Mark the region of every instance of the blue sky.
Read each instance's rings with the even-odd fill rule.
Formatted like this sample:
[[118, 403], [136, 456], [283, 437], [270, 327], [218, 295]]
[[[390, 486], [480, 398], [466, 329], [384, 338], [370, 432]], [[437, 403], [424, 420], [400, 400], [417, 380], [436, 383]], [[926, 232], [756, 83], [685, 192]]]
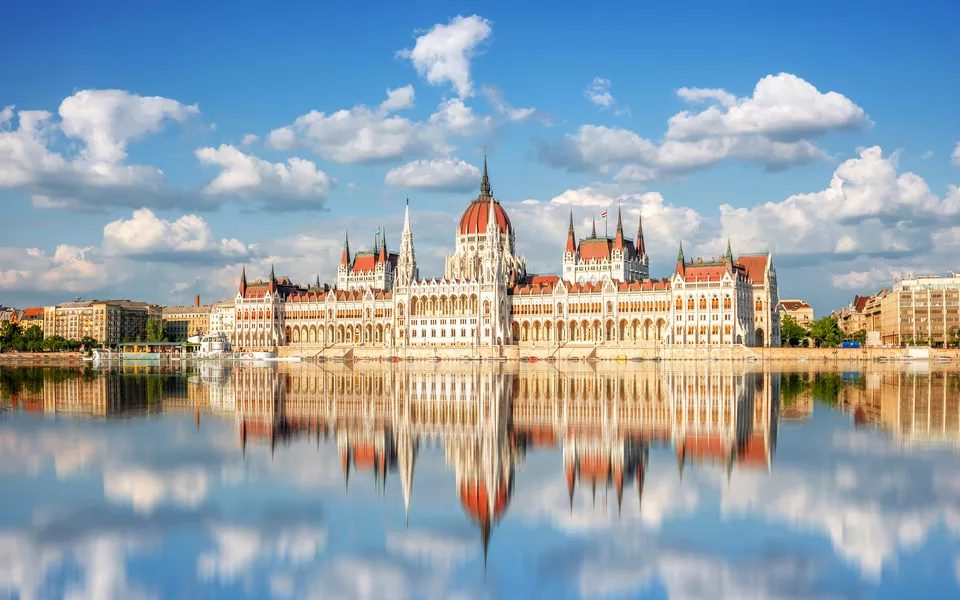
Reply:
[[687, 254], [718, 255], [730, 237], [736, 253], [773, 250], [783, 297], [804, 297], [821, 313], [892, 282], [898, 274], [946, 272], [960, 246], [960, 171], [957, 58], [951, 27], [960, 15], [955, 3], [805, 3], [803, 7], [613, 5], [594, 11], [518, 7], [515, 3], [385, 5], [374, 10], [350, 5], [164, 4], [162, 9], [103, 2], [91, 7], [62, 2], [41, 13], [27, 3], [7, 8], [0, 29], [0, 79], [0, 179], [0, 303], [25, 306], [83, 297], [119, 296], [165, 303], [185, 302], [197, 293], [210, 302], [231, 295], [242, 264], [253, 274], [267, 274], [270, 264], [296, 280], [332, 279], [345, 228], [359, 247], [368, 246], [380, 225], [396, 248], [404, 198], [410, 196], [421, 274], [440, 275], [456, 222], [477, 188], [484, 147], [488, 150], [493, 188], [517, 227], [517, 246], [535, 272], [558, 272], [570, 204], [582, 232], [592, 214], [621, 205], [631, 232], [642, 212], [655, 276], [669, 273], [681, 237]]

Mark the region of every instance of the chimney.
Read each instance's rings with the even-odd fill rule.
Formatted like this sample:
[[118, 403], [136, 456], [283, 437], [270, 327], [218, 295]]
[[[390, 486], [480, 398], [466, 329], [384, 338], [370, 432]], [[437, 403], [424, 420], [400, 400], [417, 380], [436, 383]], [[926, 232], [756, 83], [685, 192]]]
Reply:
[[198, 295], [196, 295], [195, 300], [195, 307], [199, 307], [200, 305], [200, 296]]

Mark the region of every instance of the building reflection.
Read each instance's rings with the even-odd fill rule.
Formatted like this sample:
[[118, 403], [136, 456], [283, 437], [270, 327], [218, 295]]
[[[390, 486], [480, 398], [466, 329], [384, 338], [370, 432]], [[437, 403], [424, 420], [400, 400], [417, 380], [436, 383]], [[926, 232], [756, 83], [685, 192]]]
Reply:
[[856, 427], [874, 427], [887, 433], [897, 442], [906, 446], [945, 445], [955, 449], [960, 445], [960, 377], [957, 373], [939, 372], [916, 373], [908, 372], [888, 372], [884, 373], [869, 373], [861, 377], [850, 378], [840, 390], [839, 404], [843, 410], [851, 414]]
[[485, 555], [493, 530], [506, 514], [514, 494], [516, 474], [529, 453], [551, 449], [560, 453], [572, 513], [576, 494], [614, 493], [619, 512], [627, 495], [642, 506], [644, 483], [651, 457], [674, 455], [680, 480], [688, 469], [717, 469], [729, 474], [736, 469], [770, 470], [776, 446], [780, 406], [781, 375], [702, 363], [670, 370], [571, 365], [561, 372], [550, 365], [512, 366], [465, 363], [455, 365], [358, 363], [354, 365], [234, 367], [228, 363], [204, 362], [189, 372], [125, 371], [89, 372], [45, 379], [36, 398], [22, 385], [18, 401], [23, 409], [117, 417], [166, 412], [195, 413], [199, 427], [201, 413], [235, 418], [239, 447], [245, 455], [249, 444], [275, 446], [308, 440], [335, 439], [346, 490], [356, 478], [375, 480], [378, 494], [385, 495], [387, 479], [398, 475], [405, 509], [409, 515], [420, 448], [442, 446], [447, 466], [455, 474], [455, 496], [480, 533]]

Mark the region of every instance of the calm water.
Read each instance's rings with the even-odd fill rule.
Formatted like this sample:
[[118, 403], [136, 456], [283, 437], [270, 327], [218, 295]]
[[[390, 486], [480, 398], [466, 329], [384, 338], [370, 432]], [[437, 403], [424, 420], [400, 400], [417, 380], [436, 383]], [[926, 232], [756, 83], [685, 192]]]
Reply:
[[713, 363], [680, 366], [598, 365], [481, 366], [477, 365], [233, 366], [208, 363], [178, 373], [129, 368], [110, 371], [0, 368], [0, 598], [157, 598], [955, 598], [960, 596], [960, 374], [916, 368], [906, 371], [871, 365], [855, 372], [774, 373]]

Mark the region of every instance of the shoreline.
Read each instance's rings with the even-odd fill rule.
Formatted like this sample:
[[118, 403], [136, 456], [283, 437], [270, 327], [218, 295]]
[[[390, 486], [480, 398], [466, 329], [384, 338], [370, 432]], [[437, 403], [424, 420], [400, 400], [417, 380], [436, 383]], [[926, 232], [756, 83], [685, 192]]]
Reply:
[[[519, 362], [523, 363], [548, 362], [555, 363], [578, 362], [761, 362], [765, 363], [786, 362], [810, 363], [851, 362], [946, 363], [960, 360], [960, 349], [927, 349], [928, 358], [912, 358], [907, 348], [759, 348], [740, 346], [708, 347], [650, 347], [566, 345], [562, 346], [514, 346], [469, 348], [447, 347], [380, 347], [350, 346], [319, 348], [285, 346], [277, 349], [279, 363], [301, 358], [303, 363], [318, 362], [453, 362]], [[76, 366], [89, 363], [80, 352], [56, 353], [0, 353], [0, 366]], [[183, 362], [205, 362], [218, 359], [191, 358]], [[133, 366], [141, 361], [124, 361]], [[124, 364], [119, 361], [110, 361], [115, 364]]]

